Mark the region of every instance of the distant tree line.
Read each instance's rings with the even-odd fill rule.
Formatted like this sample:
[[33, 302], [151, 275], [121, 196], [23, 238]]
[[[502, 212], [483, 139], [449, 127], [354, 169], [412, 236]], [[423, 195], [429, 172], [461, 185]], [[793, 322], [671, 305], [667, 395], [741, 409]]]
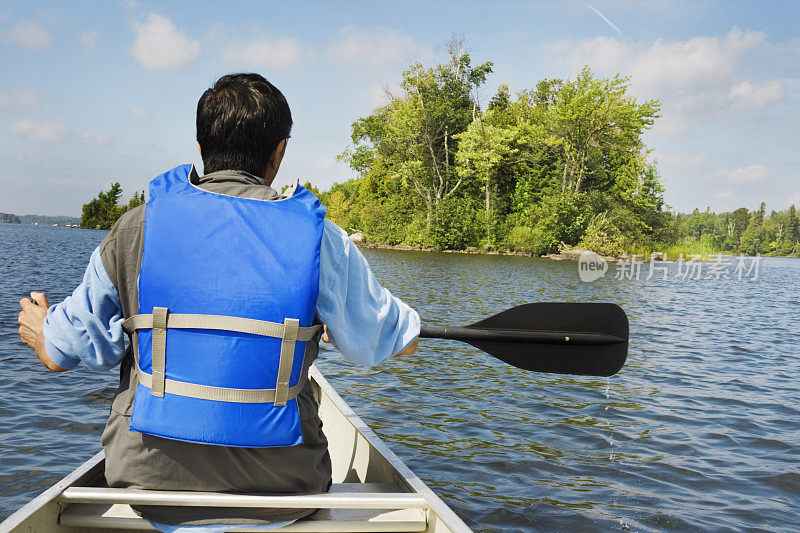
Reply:
[[134, 194], [127, 204], [119, 204], [122, 193], [122, 188], [119, 182], [115, 182], [111, 186], [108, 191], [101, 191], [96, 198], [83, 205], [80, 223], [81, 227], [96, 229], [110, 229], [119, 218], [123, 214], [127, 211], [143, 204], [145, 200], [144, 191]]
[[80, 221], [79, 217], [65, 216], [35, 215], [19, 215], [22, 224], [55, 225], [65, 226], [68, 225], [78, 225]]
[[702, 212], [696, 209], [692, 214], [678, 214], [672, 216], [667, 233], [673, 233], [671, 241], [690, 249], [694, 248], [701, 253], [712, 251], [731, 252], [752, 255], [756, 254], [800, 257], [800, 217], [794, 205], [783, 211], [773, 211], [767, 216], [765, 203], [762, 202], [757, 210], [751, 211], [744, 207], [728, 212], [716, 214], [708, 210]]
[[0, 223], [29, 224], [35, 224], [52, 226], [53, 225], [65, 226], [70, 225], [79, 225], [80, 219], [76, 217], [64, 216], [36, 215], [18, 215], [6, 213], [0, 213]]
[[352, 146], [339, 156], [359, 174], [358, 178], [334, 186], [321, 197], [331, 219], [344, 228], [360, 230], [369, 241], [388, 244], [420, 244], [448, 250], [487, 245], [541, 255], [575, 247], [591, 249], [608, 256], [638, 249], [678, 248], [701, 242], [718, 251], [796, 253], [795, 208], [765, 217], [762, 208], [753, 214], [744, 209], [718, 215], [709, 212], [678, 215], [669, 212], [663, 201], [663, 185], [656, 167], [648, 161], [642, 135], [659, 116], [660, 104], [657, 100], [639, 101], [629, 94], [627, 77], [600, 78], [586, 66], [574, 79], [544, 79], [533, 88], [513, 95], [504, 84], [482, 110], [477, 92], [493, 69], [490, 61], [475, 67], [460, 41], [449, 43], [449, 62], [428, 69], [416, 63], [403, 73], [399, 93], [388, 95], [388, 103], [352, 124]]

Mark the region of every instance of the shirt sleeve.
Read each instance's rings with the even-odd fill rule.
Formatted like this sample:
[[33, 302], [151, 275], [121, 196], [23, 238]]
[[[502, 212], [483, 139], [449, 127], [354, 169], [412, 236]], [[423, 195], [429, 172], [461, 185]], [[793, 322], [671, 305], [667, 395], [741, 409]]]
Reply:
[[409, 346], [420, 333], [420, 319], [417, 312], [380, 285], [373, 274], [366, 260], [344, 230], [326, 219], [322, 239], [320, 255], [320, 276], [317, 312], [322, 322], [326, 324], [331, 341], [347, 361], [364, 366], [377, 365]]
[[44, 321], [43, 329], [46, 350], [52, 361], [60, 367], [68, 369], [74, 368], [82, 361], [92, 369], [110, 369], [120, 362], [124, 354], [124, 333], [122, 327], [123, 320], [119, 295], [103, 266], [98, 248], [92, 254], [81, 284], [64, 301], [49, 308]]

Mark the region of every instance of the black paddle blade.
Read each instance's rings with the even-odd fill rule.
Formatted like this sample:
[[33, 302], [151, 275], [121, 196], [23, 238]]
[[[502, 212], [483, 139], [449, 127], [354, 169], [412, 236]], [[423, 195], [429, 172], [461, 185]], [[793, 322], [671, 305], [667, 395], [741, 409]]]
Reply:
[[463, 341], [515, 367], [538, 372], [600, 376], [612, 376], [623, 367], [627, 355], [629, 328], [627, 317], [618, 305], [606, 303], [531, 303], [512, 308], [465, 327], [423, 327], [420, 336], [431, 338], [444, 338]]
[[623, 366], [627, 356], [629, 329], [628, 317], [618, 305], [607, 303], [530, 303], [507, 310], [468, 326], [477, 329], [532, 330], [563, 333], [564, 338], [574, 338], [583, 333], [604, 334], [621, 340], [607, 344], [572, 344], [568, 341], [533, 343], [499, 341], [468, 341], [474, 346], [514, 366], [532, 371], [580, 375], [609, 376], [616, 374]]

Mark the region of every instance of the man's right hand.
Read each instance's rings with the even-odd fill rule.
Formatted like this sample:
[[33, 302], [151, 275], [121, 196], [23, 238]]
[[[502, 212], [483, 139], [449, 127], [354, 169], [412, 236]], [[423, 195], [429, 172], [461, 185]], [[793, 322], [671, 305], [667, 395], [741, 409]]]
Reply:
[[409, 355], [414, 354], [418, 346], [419, 338], [420, 337], [416, 337], [412, 343], [410, 343], [408, 347], [401, 351], [394, 355]]
[[23, 298], [20, 301], [21, 311], [18, 316], [19, 332], [22, 342], [33, 348], [40, 361], [45, 367], [54, 372], [63, 372], [67, 370], [54, 363], [50, 358], [45, 347], [45, 337], [43, 333], [43, 323], [49, 307], [49, 303], [43, 293], [37, 292], [31, 292], [31, 299]]

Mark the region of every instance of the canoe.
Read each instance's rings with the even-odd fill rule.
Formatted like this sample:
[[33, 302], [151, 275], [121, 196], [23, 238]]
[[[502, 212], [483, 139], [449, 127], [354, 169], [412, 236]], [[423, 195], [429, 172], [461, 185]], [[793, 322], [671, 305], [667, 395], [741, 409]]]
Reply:
[[[381, 441], [334, 390], [313, 365], [309, 374], [328, 441], [332, 465], [333, 485], [329, 493], [296, 495], [262, 495], [177, 491], [163, 491], [107, 488], [104, 477], [104, 454], [100, 452], [70, 474], [20, 509], [0, 524], [0, 531], [29, 532], [132, 531], [153, 530], [152, 526], [132, 510], [130, 504], [149, 505], [303, 508], [321, 509], [311, 516], [274, 531], [298, 532], [349, 531], [407, 531], [437, 533], [470, 532], [468, 526]], [[237, 533], [249, 529], [236, 529]]]

